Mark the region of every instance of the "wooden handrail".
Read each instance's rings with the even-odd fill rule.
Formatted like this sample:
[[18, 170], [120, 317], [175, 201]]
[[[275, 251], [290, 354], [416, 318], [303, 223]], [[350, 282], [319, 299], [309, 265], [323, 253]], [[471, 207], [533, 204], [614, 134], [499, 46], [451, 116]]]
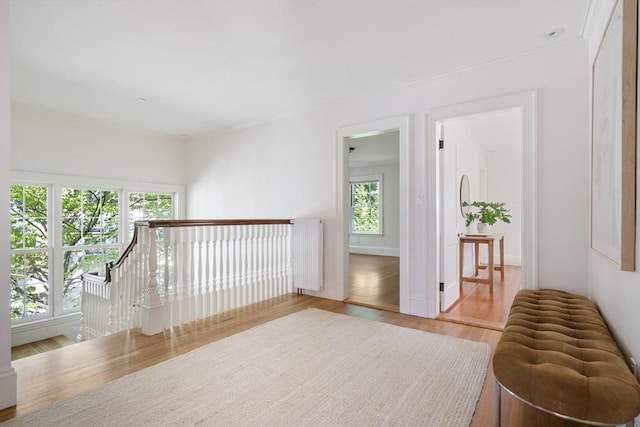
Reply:
[[106, 263], [106, 268], [105, 283], [111, 282], [111, 271], [121, 266], [132, 251], [138, 240], [138, 230], [139, 226], [148, 226], [148, 228], [163, 228], [180, 227], [203, 226], [219, 226], [242, 225], [273, 225], [288, 224], [292, 223], [292, 219], [176, 219], [172, 220], [161, 220], [135, 221], [134, 226], [134, 234], [131, 241], [118, 260], [114, 262], [110, 262]]
[[149, 228], [172, 227], [208, 226], [250, 225], [265, 225], [289, 224], [293, 221], [290, 219], [178, 219], [174, 220], [160, 220], [136, 221], [136, 224], [141, 223], [148, 226]]

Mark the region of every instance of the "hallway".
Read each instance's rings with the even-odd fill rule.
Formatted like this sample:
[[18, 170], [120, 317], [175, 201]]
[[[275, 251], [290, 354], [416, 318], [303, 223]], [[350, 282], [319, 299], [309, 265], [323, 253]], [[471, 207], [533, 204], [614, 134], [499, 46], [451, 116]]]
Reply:
[[[441, 313], [436, 319], [501, 331], [504, 326], [514, 297], [521, 285], [521, 267], [506, 265], [505, 270], [505, 280], [500, 279], [500, 275], [496, 275], [493, 295], [489, 292], [488, 285], [468, 282], [463, 283], [460, 299], [447, 311]], [[350, 292], [349, 297], [346, 302], [395, 312], [399, 312], [399, 257], [380, 256], [356, 254], [349, 254]], [[482, 274], [487, 274], [486, 269]]]

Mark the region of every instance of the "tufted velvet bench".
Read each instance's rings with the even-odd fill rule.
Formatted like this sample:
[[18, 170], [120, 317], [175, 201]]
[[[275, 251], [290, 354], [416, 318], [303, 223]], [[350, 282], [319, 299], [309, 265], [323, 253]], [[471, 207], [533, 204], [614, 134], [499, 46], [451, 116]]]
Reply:
[[501, 388], [529, 405], [564, 418], [595, 425], [615, 425], [627, 423], [633, 426], [633, 418], [640, 413], [640, 386], [614, 341], [595, 305], [587, 298], [558, 290], [544, 289], [540, 290], [520, 290], [516, 296], [503, 333], [493, 356], [493, 367], [498, 386], [498, 425], [500, 425], [500, 402]]

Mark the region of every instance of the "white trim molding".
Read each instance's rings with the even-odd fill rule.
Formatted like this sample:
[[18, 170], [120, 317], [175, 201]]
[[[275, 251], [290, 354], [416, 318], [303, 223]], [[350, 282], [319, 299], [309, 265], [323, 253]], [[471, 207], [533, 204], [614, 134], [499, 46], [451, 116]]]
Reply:
[[374, 246], [368, 246], [352, 245], [348, 248], [350, 253], [367, 255], [386, 256], [400, 257], [400, 252], [399, 248], [378, 247]]
[[0, 315], [1, 319], [0, 324], [0, 410], [15, 405], [17, 401], [17, 375], [11, 361], [11, 352], [10, 307], [8, 303], [10, 297], [10, 267], [10, 254], [9, 243], [10, 230], [9, 207], [10, 159], [11, 133], [10, 128], [11, 124], [10, 85], [10, 53], [9, 30], [10, 23], [9, 14], [9, 2], [0, 1], [0, 242], [3, 242], [0, 246], [0, 294]]
[[63, 335], [75, 341], [79, 332], [81, 317], [81, 312], [74, 312], [66, 315], [43, 319], [28, 323], [17, 324], [12, 326], [11, 346], [16, 346], [46, 339], [54, 336]]

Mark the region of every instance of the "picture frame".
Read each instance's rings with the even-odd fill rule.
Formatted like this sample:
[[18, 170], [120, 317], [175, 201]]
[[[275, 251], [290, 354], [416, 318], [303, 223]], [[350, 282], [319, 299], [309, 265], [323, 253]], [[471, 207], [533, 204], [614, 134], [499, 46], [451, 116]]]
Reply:
[[636, 137], [637, 107], [636, 101], [637, 71], [637, 50], [638, 0], [618, 0], [615, 6], [593, 65], [591, 197], [591, 248], [616, 264], [623, 271], [635, 271], [636, 207]]

